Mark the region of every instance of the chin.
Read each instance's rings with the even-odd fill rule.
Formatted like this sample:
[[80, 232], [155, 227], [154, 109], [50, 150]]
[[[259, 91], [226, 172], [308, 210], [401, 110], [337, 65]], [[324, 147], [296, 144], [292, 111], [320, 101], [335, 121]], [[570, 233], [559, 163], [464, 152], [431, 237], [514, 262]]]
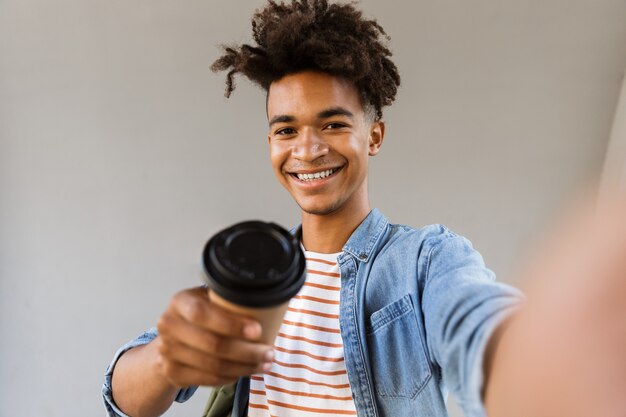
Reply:
[[296, 201], [299, 206], [303, 212], [312, 215], [319, 215], [317, 216], [329, 215], [337, 211], [341, 206], [341, 202], [336, 202], [328, 204], [306, 204], [302, 202]]

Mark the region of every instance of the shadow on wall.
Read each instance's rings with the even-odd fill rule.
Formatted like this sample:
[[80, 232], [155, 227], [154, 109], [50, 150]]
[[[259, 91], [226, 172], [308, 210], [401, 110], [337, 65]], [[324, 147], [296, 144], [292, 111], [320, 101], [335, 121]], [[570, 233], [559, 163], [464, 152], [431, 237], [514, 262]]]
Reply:
[[626, 190], [626, 78], [625, 76], [617, 106], [606, 156], [603, 177], [603, 190], [605, 193], [607, 189], [615, 185], [614, 182], [619, 182], [619, 187]]

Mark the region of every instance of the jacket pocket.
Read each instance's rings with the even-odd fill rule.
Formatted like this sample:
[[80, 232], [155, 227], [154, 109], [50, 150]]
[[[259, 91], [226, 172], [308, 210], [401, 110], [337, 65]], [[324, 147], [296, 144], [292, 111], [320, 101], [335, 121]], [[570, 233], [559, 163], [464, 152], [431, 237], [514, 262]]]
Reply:
[[414, 308], [409, 294], [380, 309], [372, 314], [367, 324], [367, 341], [370, 352], [371, 365], [375, 388], [381, 397], [413, 398], [417, 395], [431, 378], [432, 372], [425, 353], [425, 349]]

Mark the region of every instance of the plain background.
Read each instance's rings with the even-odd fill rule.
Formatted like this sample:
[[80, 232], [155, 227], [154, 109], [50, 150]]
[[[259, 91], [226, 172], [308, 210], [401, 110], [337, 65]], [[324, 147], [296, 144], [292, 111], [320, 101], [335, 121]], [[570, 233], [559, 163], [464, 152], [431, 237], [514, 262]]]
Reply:
[[[219, 43], [249, 41], [249, 18], [262, 1], [70, 0], [0, 0], [0, 417], [31, 416], [80, 417], [104, 414], [100, 393], [102, 375], [116, 348], [154, 324], [175, 291], [200, 283], [200, 253], [206, 239], [219, 229], [238, 221], [256, 218], [291, 226], [298, 222], [299, 210], [274, 179], [268, 160], [263, 93], [241, 78], [232, 99], [224, 99], [224, 74], [214, 75], [207, 68], [219, 54]], [[444, 223], [470, 238], [502, 281], [514, 282], [513, 274], [528, 247], [582, 182], [595, 178], [602, 169], [626, 62], [626, 2], [622, 0], [513, 0], [381, 1], [367, 0], [360, 3], [367, 16], [376, 17], [391, 37], [395, 60], [403, 78], [396, 104], [386, 111], [387, 135], [381, 154], [372, 160], [370, 178], [372, 205], [380, 208], [392, 221], [414, 225]], [[206, 395], [197, 395], [190, 403], [173, 407], [168, 416], [200, 415]]]
[[620, 189], [626, 189], [626, 81], [623, 84], [615, 114], [609, 143], [607, 148], [602, 177], [602, 193], [613, 193], [616, 186]]

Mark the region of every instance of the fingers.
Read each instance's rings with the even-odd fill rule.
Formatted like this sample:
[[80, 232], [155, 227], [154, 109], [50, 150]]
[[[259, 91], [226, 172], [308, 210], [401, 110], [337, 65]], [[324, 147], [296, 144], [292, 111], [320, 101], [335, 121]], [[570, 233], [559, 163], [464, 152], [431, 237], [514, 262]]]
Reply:
[[159, 322], [158, 328], [163, 341], [173, 347], [185, 346], [216, 358], [240, 362], [246, 364], [257, 364], [263, 362], [264, 358], [272, 348], [271, 346], [235, 338], [226, 337], [220, 334], [209, 331], [205, 328], [196, 326], [180, 317], [174, 316], [163, 316]]
[[161, 374], [172, 384], [178, 387], [194, 385], [207, 385], [212, 386], [225, 384], [235, 381], [238, 377], [262, 372], [270, 367], [273, 359], [273, 347], [257, 342], [261, 334], [261, 327], [259, 323], [249, 318], [237, 316], [212, 303], [205, 288], [196, 288], [179, 292], [172, 299], [169, 306], [159, 320], [157, 326], [160, 335], [154, 340], [157, 354], [156, 361]]
[[160, 364], [163, 372], [171, 382], [175, 382], [178, 386], [199, 385], [219, 385], [232, 382], [241, 376], [264, 372], [270, 366], [261, 362], [247, 364], [212, 356], [184, 345], [167, 343], [160, 343], [158, 347], [161, 359]]
[[176, 295], [172, 300], [171, 307], [188, 322], [216, 333], [225, 336], [241, 338], [246, 338], [250, 340], [257, 340], [261, 334], [261, 327], [258, 322], [251, 319], [233, 314], [217, 306], [209, 301], [208, 293], [205, 288], [195, 288], [195, 289], [184, 291]]

